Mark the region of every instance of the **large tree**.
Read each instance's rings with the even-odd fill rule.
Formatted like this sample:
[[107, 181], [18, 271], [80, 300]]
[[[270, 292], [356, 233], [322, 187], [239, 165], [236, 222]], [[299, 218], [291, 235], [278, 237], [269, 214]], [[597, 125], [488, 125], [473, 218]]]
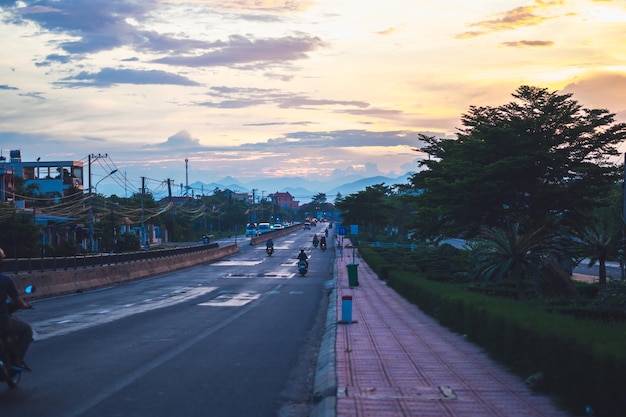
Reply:
[[615, 122], [614, 115], [603, 109], [587, 109], [571, 98], [571, 94], [561, 94], [536, 87], [522, 86], [513, 95], [514, 101], [498, 107], [472, 107], [462, 118], [462, 126], [455, 140], [420, 136], [427, 145], [419, 150], [429, 153], [429, 159], [419, 163], [426, 168], [412, 176], [412, 186], [419, 190], [418, 201], [417, 232], [424, 237], [432, 237], [438, 234], [450, 236], [464, 233], [468, 236], [476, 235], [481, 226], [503, 226], [507, 219], [523, 219], [530, 224], [540, 224], [550, 215], [562, 218], [565, 225], [580, 222], [599, 204], [619, 178], [620, 170], [617, 164], [617, 145], [626, 139], [626, 124]]
[[352, 224], [359, 225], [365, 228], [365, 232], [369, 238], [375, 239], [380, 231], [389, 225], [392, 214], [392, 207], [390, 197], [393, 191], [392, 187], [387, 186], [384, 184], [378, 184], [371, 186], [367, 186], [365, 190], [357, 193], [349, 195], [337, 202], [336, 206], [340, 211], [344, 224]]

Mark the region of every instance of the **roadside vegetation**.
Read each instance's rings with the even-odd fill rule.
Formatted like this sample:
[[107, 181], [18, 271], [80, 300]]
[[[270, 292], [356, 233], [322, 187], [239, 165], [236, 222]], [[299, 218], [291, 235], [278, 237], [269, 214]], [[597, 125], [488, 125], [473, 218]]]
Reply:
[[[345, 225], [359, 224], [359, 236], [351, 236], [363, 257], [389, 284], [443, 324], [463, 334], [522, 376], [531, 387], [556, 397], [561, 404], [576, 415], [622, 416], [626, 407], [626, 290], [624, 281], [607, 279], [606, 262], [622, 260], [624, 241], [622, 159], [617, 148], [626, 138], [626, 124], [615, 122], [614, 115], [605, 110], [583, 108], [572, 96], [524, 85], [513, 93], [513, 102], [497, 107], [470, 107], [455, 139], [420, 136], [417, 151], [429, 156], [421, 161], [409, 184], [392, 188], [382, 183], [336, 201]], [[582, 262], [599, 266], [599, 281], [593, 284], [572, 280], [573, 267]], [[448, 244], [450, 239], [465, 243], [461, 249]]]
[[[271, 217], [291, 222], [303, 218], [304, 214], [280, 207], [268, 198], [259, 199], [253, 204], [236, 199], [234, 191], [216, 189], [209, 195], [171, 199], [167, 198], [157, 201], [150, 192], [136, 193], [128, 197], [96, 195], [91, 196], [77, 189], [67, 197], [41, 198], [36, 187], [25, 188], [20, 182], [20, 178], [16, 178], [16, 199], [24, 201], [30, 210], [21, 210], [10, 204], [0, 202], [0, 245], [12, 257], [69, 256], [87, 253], [90, 249], [84, 244], [89, 240], [89, 217], [93, 216], [93, 238], [100, 252], [125, 252], [141, 250], [145, 242], [141, 242], [138, 237], [158, 228], [161, 234], [160, 238], [170, 243], [202, 241], [204, 235], [211, 235], [215, 238], [245, 234], [245, 224], [253, 217], [269, 221]], [[317, 207], [326, 208], [325, 195], [320, 194], [311, 202]], [[49, 219], [45, 223], [37, 222], [37, 217]]]

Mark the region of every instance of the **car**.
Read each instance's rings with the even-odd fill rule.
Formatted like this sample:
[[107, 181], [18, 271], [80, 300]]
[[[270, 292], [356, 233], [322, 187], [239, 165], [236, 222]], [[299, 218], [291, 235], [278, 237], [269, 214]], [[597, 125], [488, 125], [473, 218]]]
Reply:
[[279, 230], [283, 229], [283, 225], [280, 223], [276, 223], [273, 225], [273, 229], [275, 230]]
[[309, 222], [305, 222], [307, 223], [304, 223], [303, 230], [310, 230], [311, 228], [311, 224]]
[[271, 228], [270, 223], [259, 223], [258, 226], [257, 230], [259, 235], [265, 233], [271, 232], [272, 229]]

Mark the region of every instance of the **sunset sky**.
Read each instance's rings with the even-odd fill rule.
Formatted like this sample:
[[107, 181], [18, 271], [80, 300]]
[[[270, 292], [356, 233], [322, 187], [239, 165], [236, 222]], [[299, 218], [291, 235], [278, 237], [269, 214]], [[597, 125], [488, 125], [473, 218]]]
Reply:
[[415, 151], [418, 133], [453, 137], [462, 117], [472, 105], [497, 106], [512, 101], [511, 94], [523, 84], [569, 93], [586, 107], [609, 109], [619, 121], [626, 122], [626, 0], [384, 0], [66, 0], [18, 1], [0, 0], [0, 146], [5, 157], [11, 149], [22, 149], [23, 160], [86, 160], [89, 154], [108, 154], [107, 165], [94, 166], [94, 182], [113, 168], [120, 169], [110, 181], [126, 178], [137, 190], [142, 175], [156, 182], [170, 179], [179, 183], [185, 181], [185, 158], [188, 162], [189, 181], [212, 182], [229, 175], [243, 181], [274, 176], [319, 179], [346, 176], [351, 173], [397, 175], [417, 169], [416, 160], [425, 156]]

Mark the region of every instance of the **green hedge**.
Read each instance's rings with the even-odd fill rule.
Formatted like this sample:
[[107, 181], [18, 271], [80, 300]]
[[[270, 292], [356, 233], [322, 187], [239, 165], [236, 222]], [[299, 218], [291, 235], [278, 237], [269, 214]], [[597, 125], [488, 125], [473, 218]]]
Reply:
[[[506, 285], [495, 288], [479, 288], [469, 283], [463, 272], [467, 265], [464, 253], [449, 247], [420, 247], [417, 251], [381, 248], [360, 247], [359, 252], [377, 275], [407, 299], [438, 320], [443, 325], [466, 336], [469, 340], [481, 346], [496, 360], [504, 364], [524, 379], [533, 376], [533, 387], [557, 399], [563, 406], [577, 415], [584, 414], [587, 406], [591, 407], [597, 416], [614, 417], [626, 415], [626, 325], [623, 321], [607, 322], [578, 319], [557, 311], [576, 309], [580, 306], [562, 307], [520, 302], [512, 298], [503, 298], [501, 293], [507, 291]], [[584, 311], [577, 315], [583, 317]]]
[[613, 326], [603, 325], [590, 321], [582, 321], [559, 314], [549, 313], [537, 308], [511, 300], [496, 298], [469, 292], [457, 286], [417, 278], [415, 274], [392, 270], [389, 280], [389, 285], [428, 314], [437, 318], [442, 325], [467, 336], [469, 340], [485, 348], [493, 358], [505, 364], [524, 379], [541, 371], [543, 378], [540, 388], [549, 394], [555, 395], [568, 409], [579, 413], [589, 405], [601, 416], [623, 416], [626, 409], [626, 326], [622, 324]]

